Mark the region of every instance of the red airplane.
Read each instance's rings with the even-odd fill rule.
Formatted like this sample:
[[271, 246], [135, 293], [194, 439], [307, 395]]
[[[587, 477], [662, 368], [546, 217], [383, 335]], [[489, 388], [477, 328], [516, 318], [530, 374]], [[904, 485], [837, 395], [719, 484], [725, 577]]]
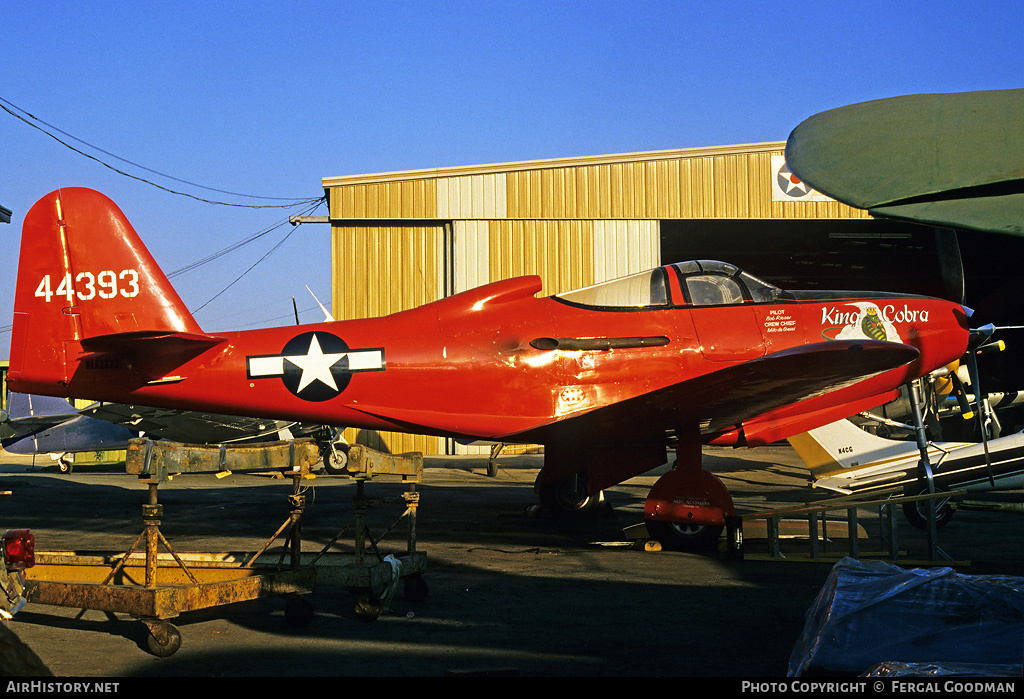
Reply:
[[8, 382], [18, 392], [502, 442], [543, 444], [546, 454], [537, 487], [544, 502], [555, 503], [575, 486], [586, 490], [567, 501], [575, 507], [605, 489], [667, 462], [667, 448], [674, 445], [678, 464], [656, 482], [644, 507], [649, 533], [668, 542], [716, 540], [734, 507], [723, 484], [700, 467], [702, 444], [754, 446], [770, 443], [887, 402], [902, 384], [962, 357], [968, 343], [968, 308], [941, 299], [885, 293], [784, 291], [723, 262], [682, 262], [567, 293], [537, 298], [542, 286], [537, 275], [503, 280], [386, 317], [209, 334], [198, 326], [119, 208], [104, 195], [86, 188], [67, 188], [45, 195], [26, 215], [22, 233]]

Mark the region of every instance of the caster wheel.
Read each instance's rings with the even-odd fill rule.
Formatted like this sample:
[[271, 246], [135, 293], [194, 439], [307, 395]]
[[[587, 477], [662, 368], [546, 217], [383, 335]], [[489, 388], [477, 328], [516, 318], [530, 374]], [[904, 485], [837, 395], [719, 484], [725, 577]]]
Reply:
[[181, 635], [177, 628], [169, 623], [160, 628], [150, 627], [150, 632], [146, 639], [147, 647], [152, 654], [161, 657], [169, 657], [175, 653], [180, 648], [182, 640]]
[[382, 607], [380, 602], [372, 597], [369, 593], [361, 593], [356, 596], [354, 607], [354, 611], [356, 615], [360, 620], [368, 622], [374, 621], [379, 618], [382, 611]]

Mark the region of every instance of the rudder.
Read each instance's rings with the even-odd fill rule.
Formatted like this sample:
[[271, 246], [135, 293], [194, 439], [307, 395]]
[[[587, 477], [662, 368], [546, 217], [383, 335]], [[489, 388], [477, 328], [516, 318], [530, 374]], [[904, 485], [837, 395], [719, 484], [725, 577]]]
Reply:
[[154, 332], [199, 334], [203, 333], [119, 207], [104, 194], [85, 188], [63, 188], [44, 196], [27, 212], [23, 225], [15, 300], [8, 381], [19, 392], [67, 396], [67, 385], [83, 353], [81, 343], [87, 339], [123, 333]]

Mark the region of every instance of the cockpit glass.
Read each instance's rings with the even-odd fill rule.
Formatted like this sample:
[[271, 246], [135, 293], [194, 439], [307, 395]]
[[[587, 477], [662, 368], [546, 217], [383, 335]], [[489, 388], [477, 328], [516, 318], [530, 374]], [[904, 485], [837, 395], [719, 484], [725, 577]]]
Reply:
[[671, 303], [668, 284], [668, 274], [676, 275], [682, 287], [685, 299], [675, 299], [676, 304], [688, 303], [697, 306], [733, 305], [746, 302], [763, 303], [776, 301], [783, 292], [777, 287], [753, 276], [728, 263], [708, 260], [700, 260], [677, 263], [555, 295], [556, 299], [579, 306], [612, 309], [638, 309], [666, 306]]
[[692, 304], [698, 306], [703, 306], [733, 304], [743, 303], [743, 295], [739, 284], [732, 278], [716, 275], [692, 275], [686, 278], [686, 284]]
[[662, 267], [644, 272], [600, 283], [577, 290], [556, 295], [555, 298], [577, 305], [592, 307], [613, 308], [643, 308], [667, 305], [669, 300], [665, 276]]
[[696, 306], [710, 306], [742, 303], [746, 300], [758, 303], [774, 302], [782, 294], [782, 290], [743, 271], [731, 264], [712, 260], [700, 260], [676, 263], [672, 265], [680, 277], [688, 302]]
[[741, 272], [740, 276], [754, 302], [773, 302], [778, 299], [783, 290], [771, 284], [757, 278], [745, 272]]

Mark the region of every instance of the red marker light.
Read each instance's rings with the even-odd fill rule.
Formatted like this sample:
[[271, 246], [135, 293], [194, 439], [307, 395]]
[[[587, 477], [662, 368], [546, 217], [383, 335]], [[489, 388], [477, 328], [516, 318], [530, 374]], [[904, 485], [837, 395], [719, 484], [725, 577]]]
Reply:
[[8, 569], [21, 570], [34, 566], [35, 561], [34, 554], [34, 536], [31, 530], [27, 529], [7, 530], [3, 536], [3, 550]]

